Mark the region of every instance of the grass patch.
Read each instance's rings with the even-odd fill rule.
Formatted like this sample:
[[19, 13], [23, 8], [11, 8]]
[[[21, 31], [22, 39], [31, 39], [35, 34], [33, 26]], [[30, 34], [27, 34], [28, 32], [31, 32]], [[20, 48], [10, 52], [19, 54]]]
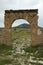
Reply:
[[[29, 39], [31, 38], [31, 34], [29, 29], [25, 28], [27, 29], [18, 28], [12, 32], [12, 44], [15, 43], [17, 43], [15, 45], [7, 46], [3, 44], [4, 45], [0, 45], [0, 65], [11, 64], [16, 65], [20, 65], [22, 64], [18, 62], [20, 61], [18, 61], [20, 57], [22, 59], [22, 63], [24, 58], [25, 64], [26, 65], [30, 64], [27, 62], [27, 59], [31, 56], [35, 57], [33, 59], [33, 60], [37, 60], [38, 57], [40, 61], [41, 59], [43, 61], [42, 57], [43, 59], [43, 46], [38, 46], [40, 45], [36, 46], [33, 46], [35, 47], [27, 45], [28, 44], [30, 44], [30, 40]], [[23, 48], [19, 49], [22, 51], [23, 49], [25, 53], [24, 54], [16, 53], [17, 51], [17, 47], [22, 47], [22, 45], [24, 45]], [[38, 63], [35, 63], [31, 62], [33, 63], [29, 62], [33, 65], [43, 65]], [[11, 56], [13, 56], [13, 59], [11, 59]], [[33, 55], [31, 55], [32, 52]], [[14, 48], [13, 49], [13, 47], [14, 47]], [[21, 51], [21, 53], [22, 53], [22, 52]], [[9, 56], [10, 56], [10, 57], [9, 58]], [[12, 62], [13, 62], [13, 63], [12, 64]]]

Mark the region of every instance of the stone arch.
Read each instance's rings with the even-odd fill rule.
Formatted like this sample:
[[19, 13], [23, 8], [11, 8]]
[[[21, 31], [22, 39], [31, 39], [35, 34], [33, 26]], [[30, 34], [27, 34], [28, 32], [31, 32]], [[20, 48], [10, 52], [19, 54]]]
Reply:
[[13, 22], [17, 19], [24, 19], [28, 21], [29, 21], [29, 22], [31, 26], [31, 45], [37, 45], [37, 31], [38, 27], [37, 22], [38, 24], [38, 18], [37, 13], [38, 15], [38, 10], [36, 9], [32, 9], [34, 10], [5, 10], [5, 21], [4, 22], [5, 26], [5, 30], [4, 28], [5, 32], [5, 36], [4, 34], [5, 38], [4, 36], [5, 40], [5, 44], [7, 45], [11, 45], [12, 44], [11, 41], [11, 27]]

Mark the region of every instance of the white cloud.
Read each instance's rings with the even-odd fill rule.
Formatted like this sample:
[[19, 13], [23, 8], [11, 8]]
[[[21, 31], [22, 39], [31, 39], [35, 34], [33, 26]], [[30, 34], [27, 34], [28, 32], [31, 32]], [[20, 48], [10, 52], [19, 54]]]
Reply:
[[40, 0], [39, 3], [39, 7], [38, 5], [39, 11], [39, 21], [38, 25], [43, 27], [43, 0]]
[[4, 27], [4, 11], [7, 9], [34, 9], [38, 8], [39, 10], [39, 24], [37, 25], [43, 26], [43, 21], [42, 23], [43, 19], [43, 0], [0, 0], [0, 25], [1, 23], [0, 28], [3, 24]]
[[17, 4], [20, 5], [16, 8], [23, 9], [28, 9], [32, 8], [39, 3], [39, 0], [18, 0], [19, 3]]

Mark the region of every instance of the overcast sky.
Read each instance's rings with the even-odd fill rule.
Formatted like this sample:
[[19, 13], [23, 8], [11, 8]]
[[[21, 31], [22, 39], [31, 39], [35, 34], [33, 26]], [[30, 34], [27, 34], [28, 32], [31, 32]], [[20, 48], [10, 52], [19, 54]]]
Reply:
[[[22, 9], [39, 9], [38, 13], [39, 11], [38, 15], [39, 15], [38, 25], [42, 27], [43, 27], [43, 0], [0, 0], [0, 27], [4, 27], [4, 16], [5, 10], [10, 10], [11, 9], [15, 10]], [[13, 25], [13, 26], [19, 24], [21, 24], [20, 21], [22, 21], [22, 23], [24, 22], [28, 22], [26, 20], [17, 20], [19, 21], [15, 21]]]

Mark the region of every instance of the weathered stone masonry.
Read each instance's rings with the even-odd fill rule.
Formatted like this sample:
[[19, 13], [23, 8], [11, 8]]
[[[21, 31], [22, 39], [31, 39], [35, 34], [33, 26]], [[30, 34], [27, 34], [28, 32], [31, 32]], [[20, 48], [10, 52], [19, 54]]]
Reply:
[[0, 31], [0, 44], [4, 44], [4, 31]]
[[31, 45], [35, 45], [39, 44], [38, 41], [39, 38], [37, 33], [38, 29], [38, 14], [37, 16], [38, 12], [38, 9], [34, 9], [32, 10], [5, 10], [5, 18], [4, 16], [5, 20], [4, 18], [5, 22], [4, 20], [5, 27], [4, 32], [5, 30], [4, 35], [4, 39], [6, 40], [4, 40], [6, 45], [11, 45], [12, 44], [11, 39], [11, 30], [13, 22], [18, 19], [24, 19], [28, 21], [30, 23], [31, 27]]

